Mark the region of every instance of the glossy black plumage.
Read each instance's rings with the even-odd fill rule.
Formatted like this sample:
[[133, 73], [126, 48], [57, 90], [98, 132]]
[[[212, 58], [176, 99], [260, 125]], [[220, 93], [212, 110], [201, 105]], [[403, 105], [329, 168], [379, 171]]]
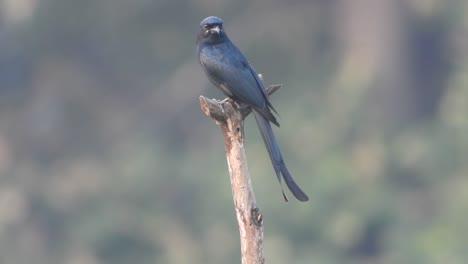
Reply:
[[269, 100], [262, 82], [253, 68], [241, 52], [230, 40], [223, 29], [223, 21], [216, 17], [211, 16], [204, 19], [200, 24], [200, 31], [197, 37], [197, 52], [199, 61], [209, 80], [229, 97], [239, 103], [247, 104], [252, 107], [260, 131], [268, 151], [272, 163], [279, 181], [281, 182], [281, 174], [292, 194], [299, 200], [302, 201], [307, 201], [308, 197], [298, 186], [292, 178], [285, 164], [280, 151], [271, 127], [270, 122], [278, 126], [279, 124], [272, 112], [276, 112]]

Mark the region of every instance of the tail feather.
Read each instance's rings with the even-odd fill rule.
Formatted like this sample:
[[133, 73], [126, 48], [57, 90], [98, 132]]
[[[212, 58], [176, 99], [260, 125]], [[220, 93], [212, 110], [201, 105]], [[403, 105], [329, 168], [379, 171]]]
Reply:
[[270, 109], [272, 109], [276, 114], [276, 110], [273, 107], [268, 104], [261, 108], [257, 108], [256, 107], [255, 112], [259, 114], [264, 118], [270, 122], [274, 124], [279, 127], [280, 125], [276, 118], [273, 114]]
[[284, 193], [282, 185], [281, 175], [292, 194], [300, 201], [307, 201], [308, 199], [307, 195], [305, 194], [295, 182], [289, 172], [285, 164], [271, 127], [269, 119], [265, 118], [262, 113], [255, 109], [254, 113], [256, 121], [265, 144], [267, 149], [273, 166], [282, 190], [285, 200], [288, 201], [286, 196]]

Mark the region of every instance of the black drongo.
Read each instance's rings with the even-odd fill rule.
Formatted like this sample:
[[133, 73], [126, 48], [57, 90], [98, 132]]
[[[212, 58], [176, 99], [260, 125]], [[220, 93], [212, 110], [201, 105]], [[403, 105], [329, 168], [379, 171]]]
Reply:
[[199, 61], [209, 80], [226, 95], [237, 103], [249, 105], [253, 110], [256, 120], [263, 139], [269, 153], [270, 158], [279, 181], [281, 182], [281, 175], [292, 193], [299, 201], [308, 201], [307, 195], [300, 189], [291, 176], [285, 164], [271, 127], [270, 122], [279, 127], [279, 124], [272, 112], [276, 112], [268, 98], [263, 83], [259, 78], [256, 72], [238, 48], [233, 44], [224, 31], [223, 26], [223, 21], [217, 17], [211, 16], [204, 19], [200, 24], [200, 31], [197, 37], [197, 52]]

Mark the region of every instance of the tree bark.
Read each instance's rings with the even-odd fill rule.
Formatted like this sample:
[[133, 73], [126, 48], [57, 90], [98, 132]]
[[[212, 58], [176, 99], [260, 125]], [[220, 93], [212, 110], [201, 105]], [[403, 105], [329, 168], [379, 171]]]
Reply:
[[[230, 99], [219, 101], [200, 96], [200, 102], [202, 110], [205, 114], [215, 120], [217, 124], [221, 127], [223, 135], [233, 198], [240, 233], [242, 262], [244, 264], [262, 264], [266, 262], [263, 255], [263, 217], [259, 208], [257, 207], [248, 169], [244, 145], [244, 118], [251, 112], [251, 108], [243, 105], [239, 105]], [[280, 89], [281, 85], [272, 85], [267, 88], [268, 95]]]

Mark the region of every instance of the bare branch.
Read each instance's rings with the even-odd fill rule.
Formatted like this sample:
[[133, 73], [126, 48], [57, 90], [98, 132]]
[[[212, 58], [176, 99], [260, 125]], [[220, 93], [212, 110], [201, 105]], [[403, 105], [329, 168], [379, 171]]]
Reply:
[[[248, 169], [244, 146], [244, 118], [252, 111], [250, 107], [237, 105], [233, 100], [227, 99], [219, 101], [201, 96], [199, 98], [202, 110], [205, 114], [215, 120], [216, 123], [221, 126], [223, 134], [232, 192], [239, 229], [241, 241], [242, 264], [263, 264], [265, 261], [263, 255], [263, 217], [259, 208], [257, 207]], [[269, 85], [266, 91], [270, 95], [277, 91], [282, 85]]]

